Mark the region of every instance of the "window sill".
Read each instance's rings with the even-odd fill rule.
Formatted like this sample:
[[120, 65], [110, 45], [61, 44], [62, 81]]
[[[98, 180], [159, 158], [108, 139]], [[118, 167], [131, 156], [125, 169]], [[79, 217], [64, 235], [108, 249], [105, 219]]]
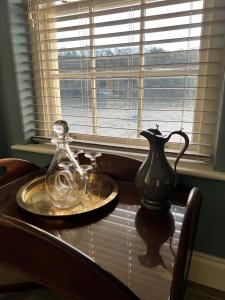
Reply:
[[[193, 176], [210, 179], [225, 181], [225, 172], [214, 171], [209, 163], [204, 161], [200, 161], [188, 159], [181, 159], [178, 164], [177, 170], [179, 174]], [[42, 154], [46, 154], [53, 155], [55, 148], [52, 144], [31, 144], [25, 145], [17, 144], [11, 146], [11, 149], [19, 151], [30, 152]], [[117, 154], [123, 156], [130, 157], [142, 161], [146, 158], [146, 155], [140, 154], [136, 154], [128, 153], [121, 151], [116, 151], [118, 152], [107, 150], [107, 153]], [[172, 166], [176, 158], [168, 158], [168, 159]], [[84, 147], [83, 149], [87, 150], [89, 149]]]

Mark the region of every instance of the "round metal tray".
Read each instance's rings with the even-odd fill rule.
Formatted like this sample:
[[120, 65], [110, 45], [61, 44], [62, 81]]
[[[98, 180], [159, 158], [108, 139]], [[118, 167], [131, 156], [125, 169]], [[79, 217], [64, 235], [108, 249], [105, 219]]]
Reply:
[[39, 177], [32, 180], [27, 183], [21, 187], [17, 193], [16, 200], [19, 206], [25, 210], [34, 214], [38, 215], [51, 217], [66, 216], [76, 215], [81, 214], [92, 211], [104, 206], [110, 202], [115, 198], [118, 193], [118, 186], [115, 180], [105, 175], [100, 175], [103, 182], [104, 190], [101, 194], [101, 196], [96, 196], [92, 197], [87, 201], [82, 201], [77, 205], [73, 207], [64, 209], [55, 207], [46, 192], [45, 181], [45, 176]]

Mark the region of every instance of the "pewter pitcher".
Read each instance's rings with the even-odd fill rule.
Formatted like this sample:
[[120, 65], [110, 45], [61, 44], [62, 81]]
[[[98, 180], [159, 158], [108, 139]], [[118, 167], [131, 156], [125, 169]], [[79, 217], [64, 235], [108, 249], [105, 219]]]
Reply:
[[[140, 135], [144, 136], [148, 140], [150, 145], [150, 149], [148, 157], [145, 161], [140, 167], [136, 175], [136, 186], [140, 196], [140, 201], [142, 206], [154, 210], [160, 210], [169, 209], [171, 204], [170, 201], [170, 197], [175, 190], [176, 182], [176, 170], [177, 164], [179, 160], [186, 150], [189, 144], [189, 139], [187, 135], [182, 131], [175, 131], [171, 133], [166, 137], [161, 134], [157, 127], [156, 129], [149, 129], [145, 131], [141, 131]], [[174, 170], [170, 165], [166, 157], [164, 149], [165, 145], [174, 134], [178, 134], [184, 138], [185, 142], [184, 146], [177, 158], [174, 165]]]

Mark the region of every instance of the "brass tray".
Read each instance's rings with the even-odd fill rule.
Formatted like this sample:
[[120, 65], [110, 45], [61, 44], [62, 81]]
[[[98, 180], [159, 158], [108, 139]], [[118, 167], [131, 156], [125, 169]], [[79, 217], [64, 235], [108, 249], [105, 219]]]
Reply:
[[109, 203], [115, 198], [118, 193], [118, 186], [115, 180], [105, 175], [101, 175], [104, 185], [104, 191], [101, 196], [90, 197], [92, 198], [88, 201], [80, 203], [74, 207], [64, 209], [55, 207], [46, 192], [45, 183], [45, 176], [38, 177], [30, 181], [21, 187], [17, 193], [16, 200], [18, 205], [22, 208], [27, 211], [38, 215], [51, 217], [68, 216], [80, 214], [92, 211], [97, 209]]

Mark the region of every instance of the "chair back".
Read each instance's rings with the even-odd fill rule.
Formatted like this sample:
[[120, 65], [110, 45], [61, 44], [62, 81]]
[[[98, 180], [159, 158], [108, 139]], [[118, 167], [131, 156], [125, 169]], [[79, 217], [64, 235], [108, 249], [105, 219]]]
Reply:
[[0, 167], [2, 170], [0, 177], [0, 186], [2, 186], [6, 184], [35, 170], [39, 169], [40, 168], [36, 165], [28, 161], [20, 159], [14, 158], [1, 158], [0, 161]]
[[175, 300], [183, 299], [183, 296], [185, 292], [186, 284], [188, 278], [188, 274], [191, 260], [196, 232], [197, 227], [200, 208], [201, 200], [202, 196], [198, 188], [195, 187], [190, 191], [186, 206], [186, 209], [183, 223], [181, 228], [180, 239], [177, 252], [177, 256], [175, 265], [174, 269], [173, 280], [171, 288], [171, 292], [170, 299]]

